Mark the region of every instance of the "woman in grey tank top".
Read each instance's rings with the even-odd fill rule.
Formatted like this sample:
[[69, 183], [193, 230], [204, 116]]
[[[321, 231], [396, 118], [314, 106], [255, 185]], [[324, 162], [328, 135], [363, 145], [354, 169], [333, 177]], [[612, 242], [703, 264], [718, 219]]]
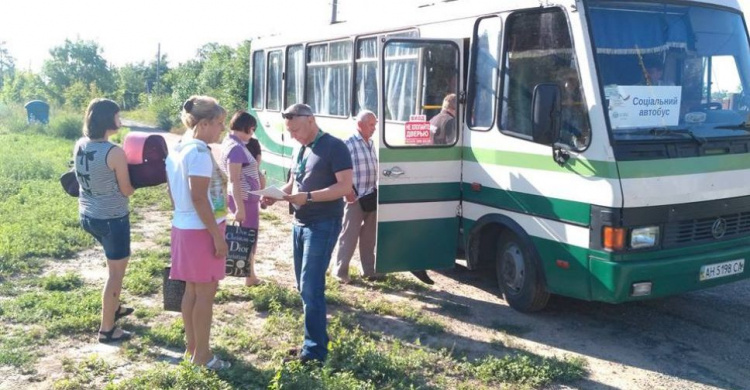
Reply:
[[113, 342], [129, 339], [133, 334], [116, 327], [115, 323], [119, 318], [131, 314], [135, 309], [121, 306], [119, 300], [124, 276], [130, 255], [129, 197], [134, 191], [129, 178], [127, 161], [123, 149], [108, 141], [109, 137], [117, 133], [120, 126], [119, 107], [114, 101], [103, 99], [93, 99], [85, 112], [83, 132], [84, 137], [77, 142], [74, 149], [76, 176], [80, 187], [79, 208], [81, 226], [103, 246], [109, 271], [109, 276], [102, 293], [102, 302], [101, 325], [99, 331], [99, 342]]

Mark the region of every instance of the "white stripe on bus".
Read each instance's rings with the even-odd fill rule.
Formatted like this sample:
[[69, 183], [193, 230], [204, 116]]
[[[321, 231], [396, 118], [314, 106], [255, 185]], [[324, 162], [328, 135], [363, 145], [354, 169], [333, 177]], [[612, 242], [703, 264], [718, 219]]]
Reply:
[[477, 222], [483, 215], [496, 214], [507, 216], [520, 225], [529, 235], [553, 241], [566, 243], [571, 245], [588, 248], [589, 244], [590, 236], [589, 228], [577, 226], [519, 213], [497, 209], [491, 207], [468, 202], [463, 202], [463, 217]]

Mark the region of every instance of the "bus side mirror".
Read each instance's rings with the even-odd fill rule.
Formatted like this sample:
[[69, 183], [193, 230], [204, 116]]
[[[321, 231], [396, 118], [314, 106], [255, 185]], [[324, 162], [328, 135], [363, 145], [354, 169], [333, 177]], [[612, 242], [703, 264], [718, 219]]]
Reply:
[[560, 131], [561, 107], [560, 97], [561, 93], [559, 85], [551, 83], [537, 84], [534, 89], [532, 101], [532, 137], [534, 142], [546, 145], [553, 145], [559, 138]]

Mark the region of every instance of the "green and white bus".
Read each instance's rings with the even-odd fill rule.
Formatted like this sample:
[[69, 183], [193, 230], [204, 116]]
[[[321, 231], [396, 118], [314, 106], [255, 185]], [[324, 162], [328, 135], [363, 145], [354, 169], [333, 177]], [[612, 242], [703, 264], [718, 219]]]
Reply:
[[[523, 311], [541, 310], [551, 294], [615, 303], [659, 297], [720, 285], [749, 277], [745, 267], [750, 250], [750, 45], [743, 15], [736, 0], [662, 1], [568, 0], [551, 1], [521, 0], [485, 1], [460, 0], [375, 15], [318, 29], [290, 26], [290, 34], [255, 40], [251, 56], [249, 109], [259, 120], [257, 135], [263, 147], [263, 167], [271, 183], [288, 179], [294, 141], [286, 133], [280, 112], [288, 105], [303, 102], [313, 107], [320, 128], [343, 139], [355, 131], [354, 115], [366, 108], [378, 114], [379, 197], [376, 270], [382, 272], [449, 268], [462, 258], [469, 269], [495, 270], [500, 290], [511, 307]], [[457, 95], [456, 128], [447, 131], [447, 142], [433, 143], [434, 125], [430, 124], [448, 93]]]

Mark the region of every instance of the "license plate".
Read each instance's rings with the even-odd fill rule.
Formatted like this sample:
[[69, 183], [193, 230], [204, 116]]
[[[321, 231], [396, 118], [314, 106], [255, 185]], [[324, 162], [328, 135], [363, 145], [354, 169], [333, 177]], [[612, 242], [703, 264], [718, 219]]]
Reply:
[[740, 259], [727, 262], [705, 265], [700, 268], [699, 280], [701, 281], [723, 277], [742, 273], [744, 270], [744, 259]]

